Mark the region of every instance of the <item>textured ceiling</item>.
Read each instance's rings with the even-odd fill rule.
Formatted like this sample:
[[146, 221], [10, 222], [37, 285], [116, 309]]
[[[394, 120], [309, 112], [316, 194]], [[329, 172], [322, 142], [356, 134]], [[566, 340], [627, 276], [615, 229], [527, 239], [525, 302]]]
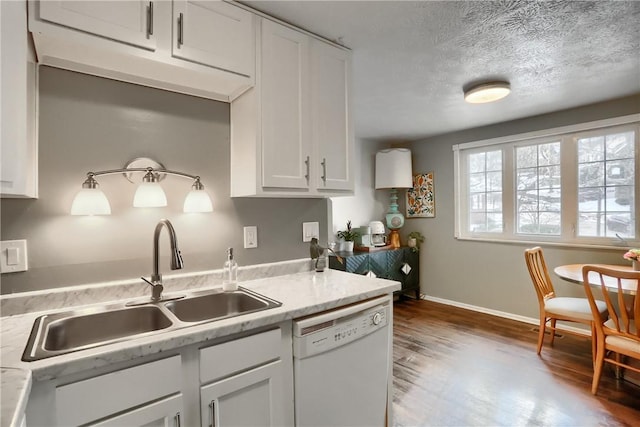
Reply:
[[[379, 140], [418, 140], [426, 137], [560, 110], [640, 93], [640, 2], [604, 1], [469, 1], [422, 2], [402, 1], [242, 1], [247, 5], [353, 49], [355, 133], [357, 137]], [[511, 83], [512, 93], [507, 98], [492, 104], [477, 105], [465, 104], [462, 90], [471, 83], [504, 78]]]

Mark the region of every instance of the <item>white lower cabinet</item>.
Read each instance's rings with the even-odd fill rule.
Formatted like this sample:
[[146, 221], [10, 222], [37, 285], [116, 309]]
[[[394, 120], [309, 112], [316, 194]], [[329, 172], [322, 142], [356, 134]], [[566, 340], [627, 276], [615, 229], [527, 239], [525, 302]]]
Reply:
[[181, 356], [174, 356], [169, 358], [140, 365], [68, 384], [57, 386], [55, 390], [55, 400], [57, 424], [65, 426], [86, 424], [93, 425], [123, 425], [140, 426], [168, 419], [174, 419], [181, 410], [182, 399], [181, 395], [182, 381]]
[[108, 366], [46, 381], [36, 381], [33, 385], [26, 411], [26, 426], [161, 426], [165, 427], [194, 426], [292, 426], [294, 422], [293, 405], [293, 378], [291, 322], [283, 322], [265, 331], [242, 336], [223, 337], [211, 342], [196, 343], [172, 351], [170, 356], [157, 360], [162, 354], [135, 360], [129, 365], [124, 361], [113, 367]]
[[91, 424], [92, 426], [101, 427], [143, 426], [148, 427], [168, 427], [172, 426], [179, 427], [182, 425], [181, 412], [183, 410], [182, 401], [182, 393], [162, 400], [131, 410], [119, 415]]
[[213, 426], [217, 427], [234, 426], [280, 426], [285, 424], [281, 415], [282, 411], [281, 396], [278, 392], [278, 387], [282, 362], [276, 361], [202, 387], [201, 394], [202, 426]]

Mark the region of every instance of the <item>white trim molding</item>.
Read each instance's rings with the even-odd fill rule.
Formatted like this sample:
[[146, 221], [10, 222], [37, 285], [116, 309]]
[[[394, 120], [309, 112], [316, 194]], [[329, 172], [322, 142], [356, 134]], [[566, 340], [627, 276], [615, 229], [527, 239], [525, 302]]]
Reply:
[[[539, 326], [539, 319], [519, 315], [464, 303], [427, 295], [421, 295], [421, 299], [442, 304], [491, 315], [537, 326]], [[560, 322], [557, 328], [559, 330], [564, 330], [588, 337], [592, 335], [589, 330], [567, 325]]]

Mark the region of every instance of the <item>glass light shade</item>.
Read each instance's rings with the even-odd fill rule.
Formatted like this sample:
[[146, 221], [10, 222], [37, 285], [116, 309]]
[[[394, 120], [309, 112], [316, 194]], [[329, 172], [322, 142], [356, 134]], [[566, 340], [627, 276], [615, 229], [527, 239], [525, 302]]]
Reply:
[[156, 182], [143, 182], [138, 187], [134, 196], [133, 207], [162, 207], [167, 206], [167, 201], [165, 193], [161, 186]]
[[205, 190], [201, 189], [192, 189], [185, 198], [183, 211], [186, 213], [198, 213], [211, 212], [213, 211], [212, 202], [208, 194]]
[[111, 210], [109, 202], [105, 194], [99, 188], [82, 188], [76, 195], [72, 203], [71, 211], [71, 215], [111, 215]]
[[493, 82], [479, 85], [471, 88], [465, 91], [465, 101], [469, 103], [487, 103], [496, 101], [505, 97], [510, 94], [510, 84], [506, 82]]
[[396, 188], [413, 188], [411, 153], [410, 149], [400, 148], [389, 149], [383, 150], [376, 153], [375, 184], [375, 189]]

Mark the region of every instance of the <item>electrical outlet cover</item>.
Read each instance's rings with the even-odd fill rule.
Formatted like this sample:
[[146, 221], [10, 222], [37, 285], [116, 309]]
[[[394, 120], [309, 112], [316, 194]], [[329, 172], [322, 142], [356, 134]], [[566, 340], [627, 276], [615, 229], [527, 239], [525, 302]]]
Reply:
[[257, 226], [245, 226], [244, 229], [244, 248], [257, 248], [258, 246]]
[[319, 238], [319, 222], [304, 222], [303, 225], [303, 242], [310, 242], [313, 237]]
[[0, 242], [0, 273], [9, 273], [26, 271], [28, 269], [27, 254], [27, 240], [12, 240], [10, 241], [4, 241]]

